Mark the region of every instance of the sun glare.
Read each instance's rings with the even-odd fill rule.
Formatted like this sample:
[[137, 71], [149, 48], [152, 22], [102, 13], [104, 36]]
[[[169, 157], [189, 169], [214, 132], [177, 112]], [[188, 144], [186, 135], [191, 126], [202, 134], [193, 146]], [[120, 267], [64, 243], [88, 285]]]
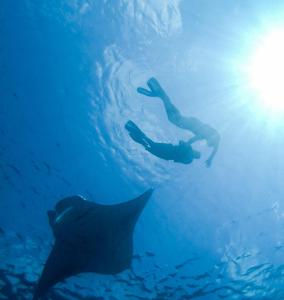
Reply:
[[276, 30], [262, 38], [248, 65], [249, 86], [257, 93], [257, 97], [265, 109], [273, 113], [284, 113], [284, 29], [280, 30]]

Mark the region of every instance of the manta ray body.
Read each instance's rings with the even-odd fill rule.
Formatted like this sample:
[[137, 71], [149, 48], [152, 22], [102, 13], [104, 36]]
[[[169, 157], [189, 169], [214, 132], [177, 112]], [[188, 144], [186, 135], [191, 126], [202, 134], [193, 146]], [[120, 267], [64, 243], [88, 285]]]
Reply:
[[34, 300], [38, 299], [46, 293], [49, 288], [69, 277], [80, 273], [89, 272], [93, 272], [101, 274], [116, 274], [130, 268], [133, 254], [133, 234], [136, 223], [147, 202], [152, 194], [153, 190], [149, 190], [138, 197], [126, 202], [113, 205], [104, 205], [86, 200], [80, 196], [75, 196], [64, 198], [57, 203], [54, 210], [48, 211], [49, 222], [55, 238], [55, 243], [47, 260], [35, 290], [34, 296]]

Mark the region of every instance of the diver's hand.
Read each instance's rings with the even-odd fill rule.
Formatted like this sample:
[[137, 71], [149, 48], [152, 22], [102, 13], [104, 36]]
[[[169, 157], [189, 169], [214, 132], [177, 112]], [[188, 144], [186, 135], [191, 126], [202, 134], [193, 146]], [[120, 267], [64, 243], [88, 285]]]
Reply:
[[212, 161], [212, 159], [207, 159], [205, 162], [207, 168], [211, 167]]

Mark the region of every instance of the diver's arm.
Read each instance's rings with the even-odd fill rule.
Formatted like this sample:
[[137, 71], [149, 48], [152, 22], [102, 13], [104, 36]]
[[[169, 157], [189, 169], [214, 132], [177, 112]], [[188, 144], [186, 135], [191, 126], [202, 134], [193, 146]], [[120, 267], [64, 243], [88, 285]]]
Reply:
[[207, 167], [210, 167], [215, 156], [217, 152], [219, 147], [219, 143], [218, 143], [214, 145], [213, 148], [213, 149], [210, 156], [209, 157], [206, 161], [206, 163], [205, 161]]

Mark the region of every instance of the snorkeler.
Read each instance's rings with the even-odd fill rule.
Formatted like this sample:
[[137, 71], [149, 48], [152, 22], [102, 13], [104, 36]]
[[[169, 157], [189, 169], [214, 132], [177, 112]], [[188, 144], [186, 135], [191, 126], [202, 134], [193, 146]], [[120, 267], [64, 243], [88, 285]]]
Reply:
[[200, 153], [192, 148], [190, 143], [182, 141], [180, 141], [178, 145], [169, 144], [165, 143], [157, 143], [153, 141], [144, 134], [133, 121], [128, 121], [125, 125], [125, 127], [129, 133], [129, 134], [134, 141], [144, 146], [147, 151], [160, 158], [167, 160], [172, 160], [175, 162], [186, 164], [190, 164], [194, 159], [200, 159]]
[[149, 89], [150, 90], [140, 87], [137, 88], [137, 92], [150, 97], [156, 97], [160, 98], [163, 102], [167, 115], [169, 121], [175, 125], [183, 129], [190, 130], [194, 135], [186, 144], [190, 145], [195, 142], [201, 140], [206, 140], [208, 146], [212, 148], [212, 152], [206, 162], [207, 167], [210, 167], [218, 149], [220, 140], [220, 135], [215, 129], [208, 125], [203, 123], [199, 119], [192, 117], [185, 117], [181, 115], [179, 111], [171, 102], [169, 97], [160, 85], [158, 81], [154, 78], [150, 78], [147, 82]]

